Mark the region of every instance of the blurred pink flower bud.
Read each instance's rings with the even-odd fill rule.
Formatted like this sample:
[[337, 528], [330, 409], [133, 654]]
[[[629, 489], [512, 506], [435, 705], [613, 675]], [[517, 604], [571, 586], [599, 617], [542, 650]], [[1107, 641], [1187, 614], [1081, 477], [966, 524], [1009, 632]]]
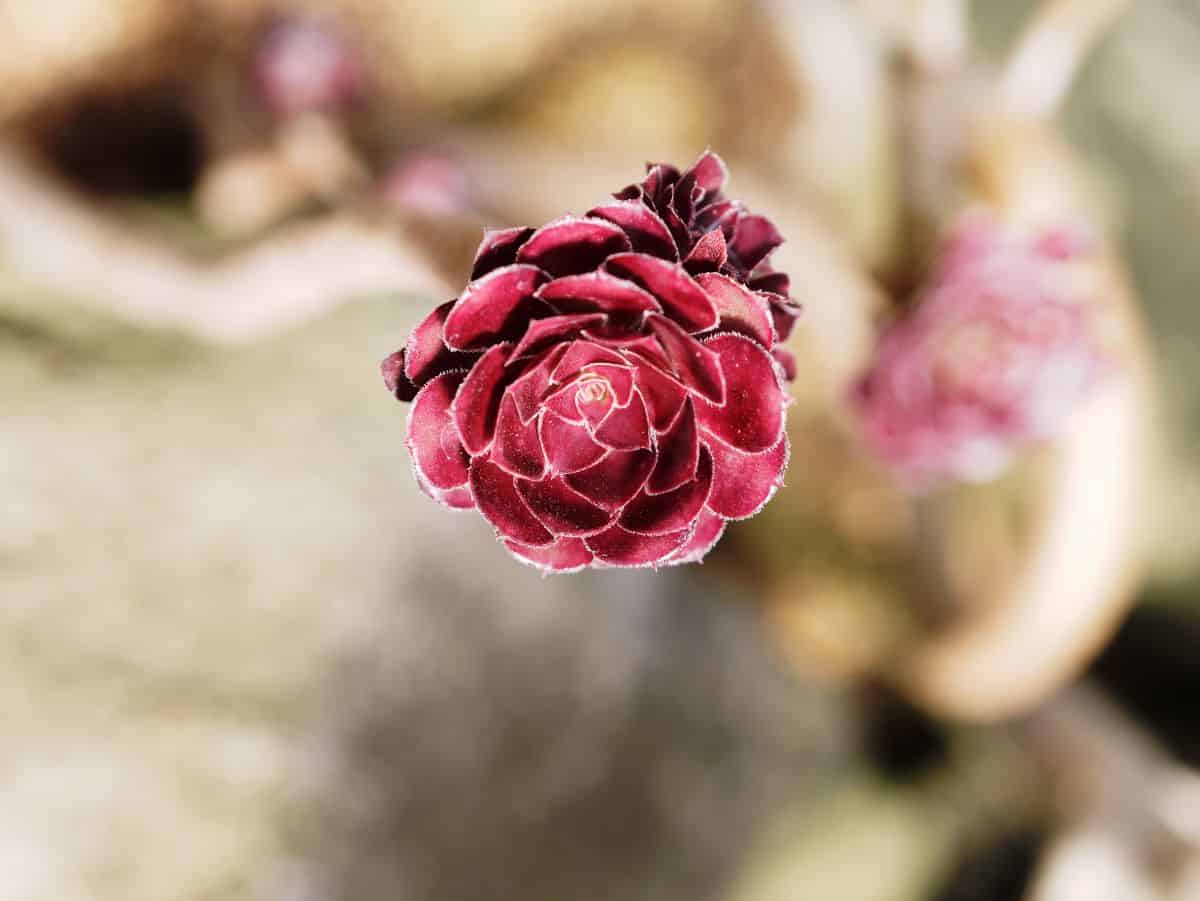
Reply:
[[1065, 268], [1080, 255], [1090, 251], [1091, 242], [1068, 229], [1029, 235], [974, 214], [962, 220], [938, 252], [931, 273], [912, 310], [886, 328], [879, 339], [870, 367], [853, 389], [852, 398], [867, 443], [911, 490], [922, 491], [944, 478], [981, 482], [998, 476], [1026, 443], [1055, 436], [1105, 367], [1092, 326], [1090, 299], [1066, 296]]
[[282, 118], [309, 112], [329, 112], [343, 107], [360, 98], [366, 82], [365, 65], [359, 48], [336, 25], [322, 20], [299, 18], [284, 18], [268, 28], [263, 36], [254, 58], [253, 77], [260, 95], [271, 112]]
[[405, 211], [431, 216], [463, 215], [471, 210], [470, 190], [466, 176], [461, 166], [446, 157], [431, 153], [410, 155], [398, 161], [384, 177], [380, 185], [381, 197], [390, 205]]
[[452, 508], [478, 509], [514, 556], [546, 571], [570, 571], [589, 566], [652, 566], [699, 561], [719, 539], [727, 521], [755, 515], [780, 486], [788, 456], [784, 365], [773, 356], [779, 336], [788, 332], [799, 309], [787, 296], [787, 277], [765, 268], [765, 259], [782, 240], [768, 221], [723, 198], [726, 169], [718, 157], [706, 152], [688, 172], [653, 165], [646, 180], [580, 218], [568, 216], [541, 227], [486, 232], [469, 283], [458, 298], [440, 306], [413, 330], [404, 348], [383, 362], [384, 381], [400, 400], [412, 401], [407, 440], [418, 482], [431, 497]]

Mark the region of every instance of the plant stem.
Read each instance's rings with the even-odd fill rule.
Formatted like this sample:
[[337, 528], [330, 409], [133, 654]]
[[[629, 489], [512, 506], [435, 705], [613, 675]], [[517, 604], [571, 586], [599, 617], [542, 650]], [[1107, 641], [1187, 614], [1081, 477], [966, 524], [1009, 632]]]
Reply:
[[1001, 90], [1001, 102], [1006, 112], [1017, 119], [1030, 120], [1048, 119], [1057, 112], [1083, 63], [1098, 42], [1129, 4], [1129, 0], [1048, 0], [1039, 10], [1025, 30], [1004, 68]]

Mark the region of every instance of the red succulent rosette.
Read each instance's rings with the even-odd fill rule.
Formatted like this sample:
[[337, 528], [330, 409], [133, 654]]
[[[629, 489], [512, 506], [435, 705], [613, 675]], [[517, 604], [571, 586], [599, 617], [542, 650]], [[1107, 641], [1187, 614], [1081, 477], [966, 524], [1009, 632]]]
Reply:
[[1077, 275], [1090, 253], [1089, 243], [1074, 231], [1064, 229], [1033, 233], [1011, 228], [981, 213], [964, 217], [938, 251], [930, 277], [911, 311], [890, 324], [881, 334], [869, 368], [852, 390], [852, 401], [868, 445], [910, 490], [925, 491], [945, 479], [979, 482], [996, 477], [1028, 442], [1054, 437], [1106, 367], [1092, 318], [1097, 298], [1080, 293]]
[[800, 308], [789, 299], [787, 276], [768, 270], [764, 261], [782, 240], [771, 224], [721, 196], [727, 170], [716, 154], [704, 153], [689, 171], [651, 165], [646, 180], [580, 217], [567, 216], [544, 226], [487, 231], [479, 248], [470, 281], [458, 298], [440, 306], [414, 328], [405, 346], [382, 363], [385, 382], [399, 399], [412, 402], [407, 441], [418, 482], [426, 493], [447, 507], [479, 510], [514, 556], [546, 571], [573, 571], [589, 566], [651, 566], [699, 561], [721, 536], [727, 521], [754, 515], [780, 486], [789, 453], [784, 427], [789, 356], [776, 344], [789, 333]]

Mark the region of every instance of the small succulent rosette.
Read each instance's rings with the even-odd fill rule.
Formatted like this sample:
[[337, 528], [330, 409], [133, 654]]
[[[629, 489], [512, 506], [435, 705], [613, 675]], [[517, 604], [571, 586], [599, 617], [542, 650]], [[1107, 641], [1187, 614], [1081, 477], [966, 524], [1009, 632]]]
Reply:
[[853, 388], [852, 401], [867, 445], [908, 488], [920, 494], [947, 480], [978, 482], [997, 478], [1030, 443], [1055, 437], [1107, 367], [1094, 320], [1096, 298], [1080, 296], [1076, 270], [1092, 251], [1088, 241], [1070, 230], [1025, 231], [1004, 224], [985, 213], [971, 213], [959, 220], [935, 255], [932, 268], [911, 309], [889, 324], [879, 337], [869, 368]]
[[782, 240], [772, 223], [722, 196], [728, 170], [716, 154], [706, 153], [685, 173], [666, 165], [651, 165], [647, 177], [581, 217], [568, 216], [541, 227], [488, 231], [479, 248], [469, 283], [458, 298], [440, 306], [415, 327], [403, 349], [384, 360], [386, 386], [402, 401], [411, 401], [407, 442], [420, 488], [447, 507], [479, 510], [514, 556], [546, 571], [571, 571], [590, 566], [653, 566], [699, 561], [716, 544], [728, 521], [753, 516], [781, 485], [789, 453], [785, 432], [786, 382], [795, 366], [779, 342], [786, 339], [799, 312], [784, 274], [771, 270], [766, 259]]
[[344, 108], [361, 98], [366, 86], [367, 76], [365, 60], [361, 50], [347, 33], [335, 23], [324, 19], [290, 16], [275, 21], [264, 33], [254, 55], [252, 77], [259, 96], [270, 112], [283, 120], [306, 113], [330, 113]]

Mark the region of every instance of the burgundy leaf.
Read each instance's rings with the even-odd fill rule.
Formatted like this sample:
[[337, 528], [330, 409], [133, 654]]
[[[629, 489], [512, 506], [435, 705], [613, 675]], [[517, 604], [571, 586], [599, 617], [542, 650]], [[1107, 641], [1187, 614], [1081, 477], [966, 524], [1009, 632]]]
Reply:
[[725, 376], [726, 394], [724, 406], [715, 406], [702, 399], [697, 400], [697, 414], [702, 427], [738, 449], [752, 453], [764, 451], [776, 446], [783, 429], [786, 398], [780, 386], [776, 366], [770, 355], [753, 341], [737, 334], [720, 334], [705, 341], [705, 348], [716, 353]]
[[648, 312], [661, 312], [662, 308], [653, 295], [631, 282], [601, 270], [584, 274], [567, 276], [546, 283], [537, 291], [537, 296], [562, 312], [588, 312], [595, 311], [617, 315], [633, 316]]
[[472, 368], [460, 388], [451, 410], [464, 446], [469, 454], [476, 456], [486, 451], [492, 442], [505, 378], [505, 363], [511, 344], [497, 344], [483, 354]]
[[534, 232], [534, 228], [524, 227], [500, 229], [486, 229], [484, 236], [477, 250], [470, 278], [473, 281], [496, 269], [515, 263], [519, 248]]
[[725, 531], [726, 520], [706, 508], [701, 513], [697, 521], [694, 532], [689, 540], [665, 561], [670, 565], [675, 565], [700, 562], [715, 545]]
[[555, 537], [542, 526], [518, 493], [515, 478], [485, 457], [475, 457], [470, 465], [470, 486], [477, 506], [483, 516], [497, 531], [501, 537], [525, 545], [542, 547], [552, 543]]
[[753, 215], [742, 215], [738, 221], [737, 228], [732, 240], [730, 249], [747, 272], [753, 271], [769, 254], [783, 242], [783, 238], [771, 221], [763, 216]]
[[414, 465], [413, 469], [416, 482], [421, 491], [436, 502], [453, 510], [466, 510], [475, 509], [469, 484], [443, 490], [432, 486], [422, 474], [418, 468]]
[[613, 407], [594, 431], [594, 437], [600, 443], [615, 450], [631, 450], [651, 447], [650, 427], [647, 413], [639, 395], [634, 395], [630, 403], [624, 407]]
[[595, 343], [583, 340], [578, 340], [571, 343], [555, 368], [552, 377], [555, 381], [565, 382], [586, 366], [596, 363], [626, 364], [625, 358], [615, 351]]
[[621, 527], [633, 532], [646, 535], [664, 535], [688, 527], [697, 517], [707, 501], [713, 485], [713, 456], [703, 447], [700, 453], [695, 479], [670, 492], [654, 495], [649, 494], [644, 491], [628, 503], [623, 510], [618, 522]]
[[457, 510], [470, 510], [475, 508], [472, 492], [468, 484], [458, 487], [438, 492], [435, 500], [450, 508]]
[[663, 432], [674, 421], [688, 396], [687, 389], [677, 381], [648, 365], [640, 365], [635, 368], [635, 380], [639, 391], [645, 403], [651, 420], [651, 424], [656, 432]]
[[765, 299], [749, 290], [737, 281], [725, 275], [714, 273], [706, 273], [697, 276], [697, 280], [712, 299], [720, 317], [719, 328], [723, 331], [737, 332], [751, 338], [768, 350], [774, 346], [776, 338], [770, 306]]
[[582, 424], [587, 420], [594, 428], [609, 410], [608, 404], [593, 407], [587, 403], [579, 404], [578, 399], [580, 387], [577, 383], [578, 379], [573, 380], [550, 394], [543, 403], [544, 409], [574, 424]]
[[585, 539], [585, 544], [596, 558], [607, 564], [615, 566], [634, 567], [656, 565], [664, 561], [687, 541], [691, 533], [691, 529], [684, 529], [674, 533], [654, 537], [629, 532], [618, 525]]
[[453, 351], [445, 345], [443, 332], [444, 324], [456, 301], [450, 301], [439, 306], [414, 328], [407, 339], [404, 351], [404, 374], [412, 385], [419, 387], [436, 375], [449, 369], [469, 367], [476, 356]]
[[584, 337], [610, 348], [629, 352], [625, 356], [630, 363], [637, 363], [641, 360], [648, 361], [658, 368], [670, 370], [672, 366], [663, 351], [660, 343], [653, 336], [611, 328], [585, 330]]
[[697, 160], [689, 170], [694, 177], [697, 185], [707, 194], [711, 195], [723, 190], [728, 178], [728, 169], [721, 157], [711, 151], [706, 150]]
[[580, 537], [596, 533], [608, 527], [612, 521], [612, 515], [570, 487], [562, 477], [551, 477], [538, 481], [518, 480], [517, 489], [529, 508], [542, 524], [555, 535]]
[[639, 199], [633, 200], [620, 200], [597, 207], [588, 212], [588, 216], [600, 218], [612, 222], [622, 228], [629, 238], [634, 251], [648, 254], [672, 261], [678, 261], [678, 253], [671, 233], [661, 218]]
[[647, 494], [660, 494], [671, 491], [696, 478], [700, 449], [699, 434], [692, 405], [689, 400], [668, 430], [659, 435], [657, 444], [658, 460], [646, 487]]
[[523, 422], [532, 419], [541, 408], [542, 402], [551, 386], [551, 373], [567, 349], [566, 345], [559, 345], [529, 362], [528, 367], [509, 387], [508, 392], [513, 398]]
[[744, 209], [740, 202], [725, 200], [710, 202], [697, 213], [695, 226], [702, 231], [708, 231], [719, 227], [728, 242], [734, 233], [737, 220], [743, 215]]
[[631, 247], [629, 239], [619, 227], [607, 221], [567, 216], [546, 225], [534, 232], [518, 252], [517, 258], [519, 262], [532, 264], [556, 277], [584, 273], [594, 270], [610, 255], [627, 250]]
[[585, 328], [602, 326], [608, 318], [602, 313], [586, 313], [571, 315], [554, 316], [533, 321], [526, 330], [524, 336], [511, 353], [510, 362], [522, 357], [549, 344], [574, 335]]
[[724, 403], [726, 395], [726, 378], [723, 372], [720, 358], [715, 348], [709, 348], [685, 332], [674, 322], [662, 316], [654, 315], [648, 317], [648, 325], [658, 338], [681, 381], [689, 388], [716, 405]]
[[417, 395], [418, 387], [409, 380], [404, 371], [405, 349], [400, 349], [387, 357], [380, 363], [380, 371], [386, 387], [399, 400], [410, 403]]
[[779, 365], [786, 381], [790, 383], [795, 380], [797, 373], [797, 364], [795, 356], [791, 351], [786, 348], [780, 346], [773, 349], [772, 354], [773, 357]]
[[803, 310], [802, 306], [786, 297], [759, 290], [756, 294], [766, 300], [769, 306], [776, 335], [780, 342], [786, 341], [790, 337], [796, 322]]
[[685, 269], [694, 275], [703, 272], [714, 272], [725, 266], [727, 259], [727, 248], [724, 236], [718, 228], [704, 235], [697, 241], [684, 262]]
[[788, 460], [788, 441], [785, 433], [774, 448], [760, 454], [745, 454], [717, 440], [710, 440], [706, 446], [713, 456], [714, 466], [714, 479], [712, 493], [708, 500], [708, 507], [726, 519], [745, 519], [757, 513], [781, 485]]
[[612, 512], [618, 510], [642, 489], [654, 465], [655, 457], [651, 450], [641, 449], [630, 451], [614, 451], [590, 467], [566, 476], [567, 483], [574, 489], [597, 504]]
[[540, 423], [542, 445], [545, 449], [551, 471], [558, 474], [570, 474], [592, 467], [609, 453], [608, 449], [596, 443], [587, 429], [582, 425], [564, 418], [547, 409], [542, 415]]
[[514, 475], [537, 480], [545, 475], [547, 467], [546, 455], [543, 451], [537, 419], [522, 422], [512, 397], [506, 393], [501, 403], [496, 425], [494, 442], [490, 456], [494, 463]]
[[459, 371], [441, 374], [428, 382], [417, 395], [409, 414], [407, 441], [415, 466], [432, 487], [443, 490], [461, 486], [467, 482], [469, 459], [459, 440], [458, 434], [450, 413], [452, 402], [466, 373]]
[[756, 276], [748, 280], [747, 285], [751, 290], [764, 292], [777, 295], [785, 299], [790, 295], [790, 280], [787, 274], [780, 272], [768, 271]]
[[689, 332], [702, 331], [717, 325], [717, 313], [711, 301], [703, 290], [680, 265], [641, 253], [621, 253], [608, 258], [604, 265], [606, 270], [620, 277], [632, 280], [655, 296], [667, 314]]
[[517, 558], [548, 573], [570, 573], [579, 571], [593, 562], [593, 555], [580, 538], [564, 537], [545, 547], [532, 547], [505, 540], [505, 546]]
[[542, 271], [532, 266], [517, 264], [496, 270], [469, 284], [447, 315], [444, 327], [445, 342], [451, 349], [466, 350], [485, 348], [498, 340], [517, 337], [542, 306], [534, 297], [534, 292], [547, 277]]

